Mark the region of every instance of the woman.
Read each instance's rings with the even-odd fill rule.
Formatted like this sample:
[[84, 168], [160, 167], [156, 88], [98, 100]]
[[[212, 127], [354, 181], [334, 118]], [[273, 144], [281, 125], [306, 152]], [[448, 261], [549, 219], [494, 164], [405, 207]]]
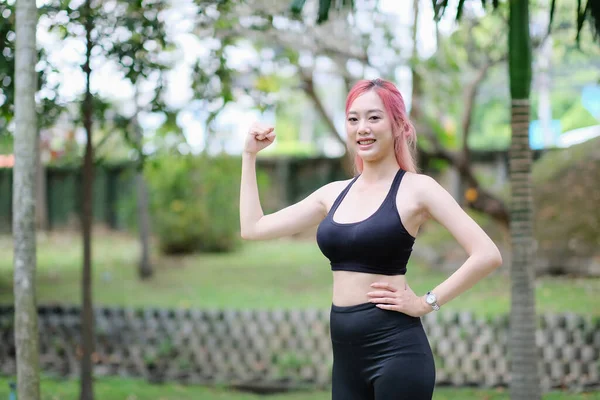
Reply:
[[[346, 104], [346, 130], [349, 151], [355, 153], [358, 175], [351, 180], [328, 183], [303, 200], [273, 214], [264, 215], [260, 204], [255, 171], [256, 154], [275, 140], [274, 128], [254, 123], [247, 135], [243, 157], [240, 205], [242, 238], [253, 240], [268, 239], [291, 235], [318, 225], [317, 242], [324, 255], [330, 259], [333, 276], [333, 290], [330, 325], [333, 353], [332, 400], [401, 399], [413, 400], [432, 399], [435, 380], [435, 369], [432, 353], [419, 317], [440, 308], [502, 264], [501, 256], [495, 244], [442, 187], [428, 176], [417, 174], [413, 154], [416, 140], [414, 128], [408, 119], [402, 96], [394, 85], [381, 79], [359, 81], [349, 93]], [[456, 272], [425, 295], [419, 297], [410, 289], [405, 276], [407, 264], [418, 229], [429, 219], [434, 219], [448, 229], [468, 254], [467, 260]]]

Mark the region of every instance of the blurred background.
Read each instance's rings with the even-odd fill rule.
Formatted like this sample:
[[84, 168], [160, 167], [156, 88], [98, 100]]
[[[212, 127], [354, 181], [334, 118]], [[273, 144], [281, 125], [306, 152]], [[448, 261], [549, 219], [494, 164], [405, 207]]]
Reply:
[[[508, 62], [509, 7], [505, 2], [449, 1], [442, 15], [437, 1], [421, 0], [292, 1], [287, 0], [204, 1], [200, 0], [39, 0], [37, 31], [39, 89], [36, 93], [39, 132], [36, 181], [37, 275], [43, 399], [77, 399], [80, 384], [82, 290], [93, 292], [95, 346], [91, 354], [98, 399], [253, 399], [265, 396], [275, 400], [329, 399], [331, 356], [328, 321], [332, 272], [316, 245], [314, 229], [290, 238], [264, 242], [242, 242], [239, 233], [239, 186], [242, 150], [248, 126], [256, 120], [274, 124], [278, 139], [258, 157], [258, 181], [265, 215], [300, 200], [327, 182], [352, 177], [351, 157], [345, 147], [344, 108], [347, 91], [357, 79], [381, 77], [393, 81], [402, 93], [417, 131], [419, 170], [439, 181], [496, 242], [502, 251], [505, 265], [435, 314], [423, 318], [438, 368], [435, 399], [507, 399], [510, 377], [507, 356], [511, 285], [510, 193], [511, 95]], [[600, 399], [600, 57], [592, 23], [577, 18], [581, 1], [529, 1], [529, 30], [532, 49], [529, 142], [532, 153], [533, 232], [536, 255], [532, 263], [540, 379], [545, 399]], [[0, 398], [8, 398], [15, 378], [12, 204], [14, 154], [15, 0], [0, 0], [0, 317]], [[467, 255], [441, 226], [432, 221], [422, 228], [406, 275], [417, 295], [440, 283], [461, 265]], [[83, 260], [82, 210], [92, 206], [91, 264]], [[89, 136], [93, 149], [92, 168], [82, 168]], [[91, 268], [91, 282], [82, 281], [84, 268]]]

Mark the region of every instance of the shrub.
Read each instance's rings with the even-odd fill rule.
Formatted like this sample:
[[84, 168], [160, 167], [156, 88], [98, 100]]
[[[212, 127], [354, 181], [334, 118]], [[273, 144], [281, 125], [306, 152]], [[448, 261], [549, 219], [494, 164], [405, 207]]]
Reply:
[[[163, 156], [148, 163], [146, 171], [150, 193], [153, 224], [153, 232], [157, 235], [162, 252], [169, 254], [201, 251], [214, 252], [222, 252], [234, 250], [239, 241], [239, 190], [241, 171], [241, 158], [224, 155], [208, 156], [177, 155], [179, 156]], [[262, 187], [266, 184], [265, 178], [261, 176]]]

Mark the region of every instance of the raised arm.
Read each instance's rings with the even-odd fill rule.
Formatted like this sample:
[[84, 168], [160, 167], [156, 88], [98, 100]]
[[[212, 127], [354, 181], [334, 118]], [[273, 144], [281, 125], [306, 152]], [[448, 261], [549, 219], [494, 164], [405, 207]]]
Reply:
[[256, 176], [256, 154], [274, 141], [275, 135], [273, 128], [262, 124], [253, 124], [250, 129], [247, 137], [242, 160], [242, 169], [240, 195], [240, 220], [241, 236], [248, 240], [264, 240], [293, 235], [318, 224], [326, 215], [326, 208], [322, 200], [324, 187], [314, 192], [303, 200], [279, 211], [265, 216], [261, 207]]

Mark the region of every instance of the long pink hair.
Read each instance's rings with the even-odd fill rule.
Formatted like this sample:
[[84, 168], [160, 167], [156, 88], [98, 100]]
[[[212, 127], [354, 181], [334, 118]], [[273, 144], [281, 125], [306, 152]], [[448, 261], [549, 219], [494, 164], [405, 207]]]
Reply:
[[[416, 133], [414, 127], [408, 117], [403, 97], [394, 84], [388, 81], [381, 79], [376, 79], [372, 80], [360, 80], [354, 85], [347, 96], [346, 105], [346, 116], [350, 108], [356, 98], [373, 89], [381, 99], [384, 105], [386, 113], [392, 118], [392, 131], [395, 156], [399, 166], [404, 170], [412, 172], [416, 172]], [[361, 174], [364, 164], [360, 156], [355, 155], [355, 169]]]

